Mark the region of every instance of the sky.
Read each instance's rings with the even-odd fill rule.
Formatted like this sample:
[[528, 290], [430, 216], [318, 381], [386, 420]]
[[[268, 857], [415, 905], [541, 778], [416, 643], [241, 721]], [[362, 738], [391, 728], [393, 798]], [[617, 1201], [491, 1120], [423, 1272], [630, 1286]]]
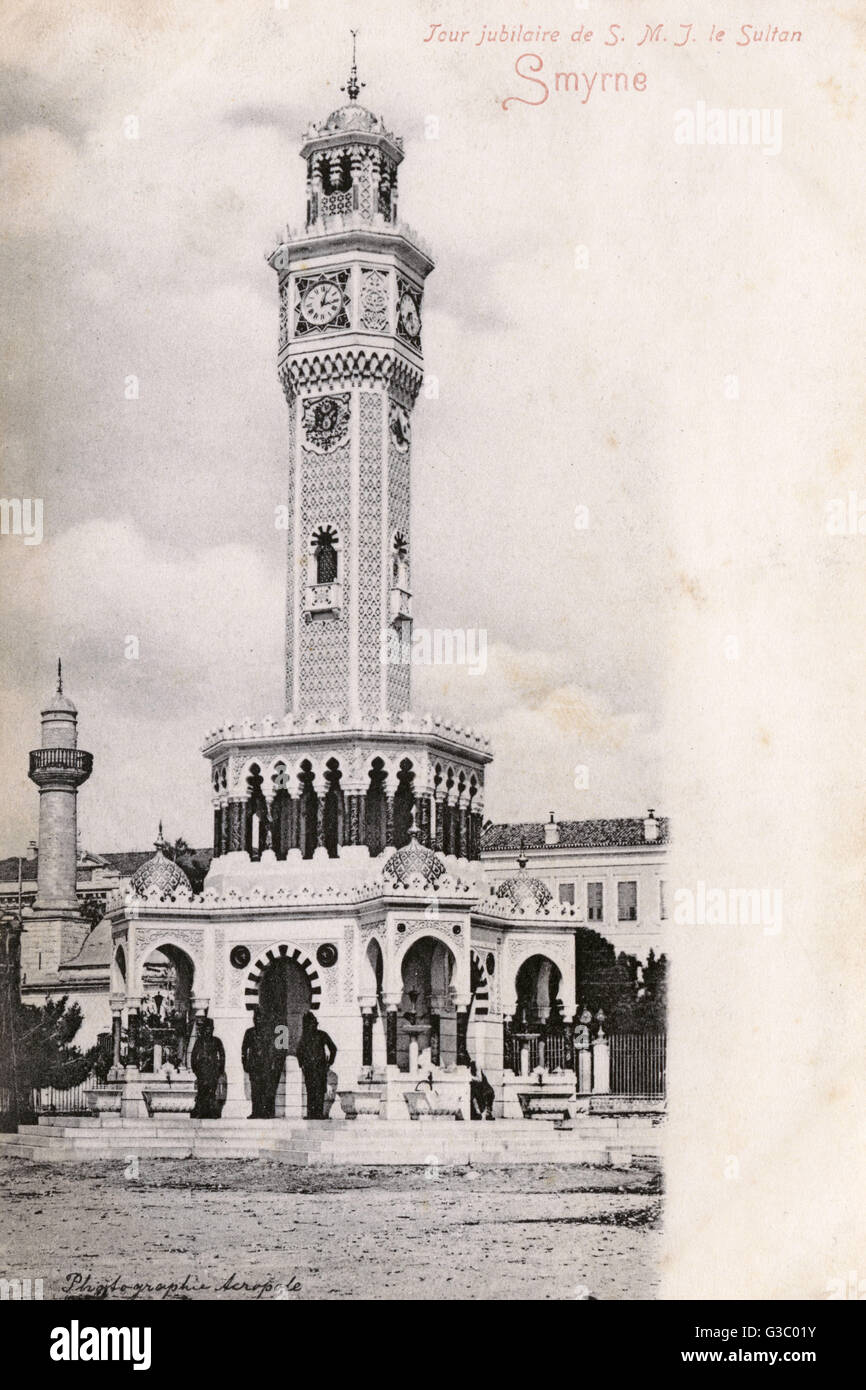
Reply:
[[[720, 96], [725, 83], [706, 55], [676, 61], [627, 44], [616, 66], [650, 73], [648, 94], [557, 96], [538, 108], [502, 99], [534, 91], [513, 72], [520, 48], [423, 42], [439, 12], [431, 5], [328, 6], [223, 3], [141, 6], [111, 2], [64, 9], [12, 3], [6, 7], [2, 114], [4, 337], [4, 495], [44, 499], [43, 544], [0, 539], [4, 602], [2, 850], [19, 853], [36, 831], [37, 795], [26, 779], [27, 750], [39, 744], [39, 711], [62, 653], [67, 691], [80, 707], [80, 743], [95, 754], [95, 773], [78, 798], [82, 843], [95, 851], [147, 846], [162, 816], [168, 833], [207, 844], [211, 809], [202, 736], [224, 720], [281, 711], [284, 535], [273, 522], [286, 490], [286, 408], [276, 376], [277, 282], [265, 259], [284, 226], [302, 224], [304, 166], [297, 153], [304, 127], [344, 101], [351, 24], [358, 26], [362, 98], [405, 138], [399, 209], [435, 254], [425, 298], [425, 360], [439, 393], [415, 407], [412, 487], [415, 626], [485, 629], [488, 670], [415, 669], [414, 706], [446, 713], [489, 734], [496, 755], [487, 780], [486, 815], [495, 820], [669, 812], [671, 641], [679, 601], [697, 592], [686, 552], [716, 548], [715, 568], [731, 563], [744, 526], [716, 528], [717, 510], [680, 533], [682, 515], [700, 495], [725, 511], [739, 486], [722, 382], [735, 367], [745, 384], [762, 371], [740, 446], [761, 441], [775, 363], [751, 333], [743, 281], [781, 310], [791, 293], [820, 294], [820, 280], [793, 286], [776, 216], [799, 206], [808, 223], [811, 169], [751, 151], [726, 151], [715, 170], [672, 143], [671, 112], [698, 92]], [[787, 78], [785, 63], [761, 54], [769, 99]], [[786, 381], [785, 432], [810, 427]], [[463, 9], [473, 33], [490, 17], [479, 3]], [[604, 48], [579, 53], [581, 67], [605, 66]], [[580, 7], [553, 5], [566, 30]], [[743, 201], [753, 208], [754, 226], [741, 225]], [[718, 177], [734, 187], [720, 207]]]

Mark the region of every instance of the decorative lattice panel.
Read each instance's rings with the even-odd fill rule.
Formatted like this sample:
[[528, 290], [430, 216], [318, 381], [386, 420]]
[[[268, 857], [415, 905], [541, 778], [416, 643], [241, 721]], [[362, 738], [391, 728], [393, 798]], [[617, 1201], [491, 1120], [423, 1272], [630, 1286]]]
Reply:
[[360, 498], [359, 521], [359, 702], [363, 716], [368, 719], [375, 718], [380, 709], [381, 671], [380, 655], [381, 631], [387, 619], [382, 613], [381, 584], [382, 565], [381, 542], [382, 470], [382, 416], [384, 397], [380, 394], [365, 392], [360, 395]]
[[376, 270], [364, 270], [362, 274], [362, 282], [360, 299], [361, 327], [366, 330], [386, 332], [389, 328], [389, 311], [388, 276]]
[[287, 563], [286, 624], [286, 671], [285, 700], [287, 709], [292, 709], [294, 702], [294, 688], [295, 652], [298, 615], [294, 592], [294, 580], [296, 560], [294, 552], [295, 478], [295, 458], [296, 438], [295, 419], [296, 413], [294, 401], [289, 403], [289, 467], [287, 505], [288, 522], [286, 559]]
[[[388, 479], [388, 541], [399, 530], [408, 541], [410, 516], [410, 450], [407, 442], [399, 446], [389, 430]], [[409, 708], [411, 703], [411, 665], [401, 663], [388, 665], [387, 703], [390, 712], [399, 713]]]
[[[349, 554], [351, 542], [348, 538], [342, 553], [343, 605], [339, 616], [315, 620], [306, 615], [299, 631], [298, 656], [300, 668], [300, 690], [299, 713], [348, 711], [349, 626], [348, 615], [351, 599], [351, 587]], [[343, 537], [349, 538], [350, 445], [346, 443], [324, 455], [306, 447], [302, 449], [301, 517], [302, 545], [315, 527], [330, 525]]]

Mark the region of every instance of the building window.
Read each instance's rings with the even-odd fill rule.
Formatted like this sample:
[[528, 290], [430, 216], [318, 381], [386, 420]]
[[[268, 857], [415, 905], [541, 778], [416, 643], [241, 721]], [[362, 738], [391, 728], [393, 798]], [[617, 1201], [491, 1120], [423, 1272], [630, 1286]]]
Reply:
[[667, 908], [667, 882], [664, 880], [659, 880], [659, 908], [660, 920], [666, 920], [668, 915]]
[[603, 921], [603, 884], [599, 882], [589, 882], [587, 886], [587, 917], [589, 921]]
[[320, 585], [333, 583], [337, 580], [338, 564], [336, 544], [336, 533], [329, 527], [321, 528], [315, 538], [316, 579], [316, 583]]
[[566, 904], [570, 906], [574, 906], [575, 900], [575, 885], [572, 883], [560, 883], [558, 887], [558, 897], [560, 904]]
[[637, 886], [636, 881], [624, 881], [618, 883], [618, 921], [637, 921]]

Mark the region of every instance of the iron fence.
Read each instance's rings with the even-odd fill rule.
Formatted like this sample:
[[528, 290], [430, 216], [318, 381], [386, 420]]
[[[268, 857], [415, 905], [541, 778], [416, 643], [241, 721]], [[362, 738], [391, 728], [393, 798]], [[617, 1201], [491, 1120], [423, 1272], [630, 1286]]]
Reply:
[[[85, 1093], [100, 1083], [93, 1077], [77, 1085], [64, 1089], [52, 1087], [34, 1088], [30, 1093], [30, 1110], [37, 1115], [87, 1115], [91, 1113], [85, 1099]], [[9, 1115], [13, 1109], [11, 1089], [0, 1087], [0, 1114]]]
[[666, 1092], [666, 1035], [662, 1033], [614, 1033], [609, 1036], [610, 1050], [610, 1089], [612, 1094], [635, 1096], [662, 1097]]

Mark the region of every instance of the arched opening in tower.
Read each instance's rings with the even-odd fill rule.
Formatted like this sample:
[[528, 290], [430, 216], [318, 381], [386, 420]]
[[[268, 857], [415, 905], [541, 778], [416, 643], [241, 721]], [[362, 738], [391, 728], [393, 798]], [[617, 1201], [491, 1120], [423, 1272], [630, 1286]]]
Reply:
[[387, 841], [387, 798], [386, 791], [387, 773], [382, 759], [377, 757], [373, 759], [369, 776], [369, 785], [365, 797], [366, 844], [372, 857], [378, 856], [385, 849]]
[[326, 764], [325, 779], [327, 789], [325, 794], [323, 812], [323, 841], [330, 858], [336, 858], [343, 840], [344, 800], [341, 785], [342, 774], [337, 759], [331, 757]]
[[414, 769], [410, 759], [402, 759], [397, 775], [397, 788], [394, 798], [394, 842], [396, 849], [408, 844], [413, 807], [415, 802], [414, 783]]
[[299, 791], [300, 823], [299, 842], [303, 858], [308, 859], [313, 857], [318, 841], [318, 824], [319, 798], [314, 785], [315, 775], [309, 760], [304, 760], [299, 775]]

